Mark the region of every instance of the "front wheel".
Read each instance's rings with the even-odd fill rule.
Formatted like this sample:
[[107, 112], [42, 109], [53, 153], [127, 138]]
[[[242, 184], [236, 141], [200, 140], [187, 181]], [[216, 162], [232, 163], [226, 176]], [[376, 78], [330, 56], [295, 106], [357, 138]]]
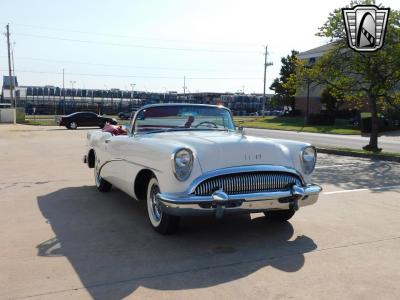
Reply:
[[156, 196], [160, 191], [159, 185], [157, 179], [153, 177], [150, 179], [147, 190], [147, 209], [150, 222], [155, 231], [161, 234], [173, 234], [178, 230], [180, 217], [169, 215], [162, 211], [162, 209]]
[[76, 127], [78, 127], [76, 122], [70, 122], [67, 127], [69, 129], [73, 129], [74, 130], [78, 128]]
[[295, 210], [293, 209], [290, 209], [286, 210], [275, 210], [265, 211], [264, 214], [267, 220], [273, 221], [276, 222], [283, 222], [288, 220], [293, 217], [294, 213], [295, 215]]

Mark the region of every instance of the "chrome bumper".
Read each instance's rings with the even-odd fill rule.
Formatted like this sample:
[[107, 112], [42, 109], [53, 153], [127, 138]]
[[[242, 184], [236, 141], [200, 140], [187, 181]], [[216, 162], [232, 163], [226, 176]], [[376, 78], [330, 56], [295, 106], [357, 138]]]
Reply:
[[224, 191], [220, 190], [216, 191], [210, 196], [204, 196], [186, 195], [158, 193], [157, 197], [163, 211], [168, 214], [180, 216], [203, 215], [216, 215], [216, 217], [221, 217], [225, 214], [238, 213], [245, 213], [260, 212], [268, 210], [291, 209], [297, 210], [299, 207], [314, 204], [318, 199], [319, 194], [323, 189], [317, 185], [308, 185], [305, 187], [294, 185], [291, 190], [285, 191], [227, 195]]

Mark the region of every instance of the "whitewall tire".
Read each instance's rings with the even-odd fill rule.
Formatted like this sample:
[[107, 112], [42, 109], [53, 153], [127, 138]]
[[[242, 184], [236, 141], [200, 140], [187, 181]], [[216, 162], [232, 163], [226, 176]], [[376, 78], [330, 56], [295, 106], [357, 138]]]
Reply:
[[94, 176], [95, 182], [97, 189], [101, 192], [108, 192], [111, 190], [112, 186], [109, 182], [103, 179], [100, 175], [97, 170], [97, 167], [96, 167], [92, 169], [94, 170]]
[[179, 217], [175, 216], [169, 215], [162, 211], [162, 208], [156, 196], [160, 191], [159, 185], [157, 179], [154, 177], [152, 177], [149, 182], [147, 188], [147, 207], [148, 215], [150, 222], [152, 226], [158, 233], [165, 234], [171, 234], [176, 232], [179, 226]]

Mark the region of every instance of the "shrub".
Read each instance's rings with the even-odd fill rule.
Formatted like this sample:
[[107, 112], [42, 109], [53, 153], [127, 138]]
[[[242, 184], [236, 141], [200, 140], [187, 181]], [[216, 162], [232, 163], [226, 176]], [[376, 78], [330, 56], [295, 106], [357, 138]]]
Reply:
[[301, 116], [302, 113], [301, 110], [295, 109], [294, 110], [286, 111], [285, 112], [284, 116], [291, 117], [296, 117]]
[[[366, 118], [361, 118], [360, 126], [361, 128], [361, 132], [365, 133], [369, 133], [371, 132], [372, 124], [372, 118], [370, 117], [364, 117]], [[393, 129], [390, 121], [382, 117], [381, 117], [377, 120], [379, 120], [378, 125], [378, 131], [380, 132], [387, 131]]]
[[335, 117], [333, 115], [329, 114], [310, 114], [308, 118], [308, 125], [334, 125], [335, 121]]

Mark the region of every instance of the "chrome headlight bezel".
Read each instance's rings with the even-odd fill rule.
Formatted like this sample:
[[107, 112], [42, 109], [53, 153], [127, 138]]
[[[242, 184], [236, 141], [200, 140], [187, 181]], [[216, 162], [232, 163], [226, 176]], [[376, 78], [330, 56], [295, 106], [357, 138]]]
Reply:
[[[194, 159], [193, 151], [187, 148], [181, 148], [174, 152], [172, 156], [172, 162], [173, 172], [176, 179], [180, 181], [186, 181], [190, 176], [192, 171]], [[183, 158], [182, 157], [181, 155], [185, 155], [185, 154], [189, 156], [184, 160], [185, 164], [180, 166], [178, 160]], [[182, 165], [182, 160], [181, 163]]]
[[[317, 152], [315, 147], [313, 146], [307, 146], [303, 148], [302, 149], [300, 153], [300, 159], [302, 167], [303, 172], [307, 175], [311, 174], [314, 170], [316, 165], [317, 159]], [[311, 150], [313, 153], [312, 155], [310, 152]]]

